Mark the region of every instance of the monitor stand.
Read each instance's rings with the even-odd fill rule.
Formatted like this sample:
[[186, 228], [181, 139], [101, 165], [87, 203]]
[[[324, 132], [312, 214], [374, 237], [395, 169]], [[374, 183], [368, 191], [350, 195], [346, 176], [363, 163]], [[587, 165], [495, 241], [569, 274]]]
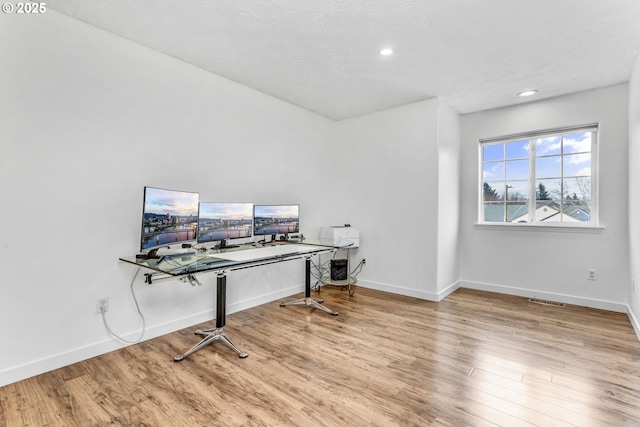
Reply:
[[165, 247], [161, 247], [155, 248], [146, 253], [137, 254], [135, 259], [159, 259], [161, 256], [157, 254], [158, 250], [163, 248], [170, 249], [170, 247], [168, 246], [163, 246]]
[[288, 233], [283, 233], [278, 239], [277, 234], [273, 234], [272, 233], [270, 242], [272, 243], [282, 241], [287, 241], [289, 240], [289, 236]]
[[228, 245], [227, 243], [227, 239], [223, 239], [215, 246], [213, 247], [216, 249], [224, 249], [237, 248], [240, 246], [238, 245]]
[[285, 233], [285, 234], [281, 236], [278, 239], [276, 234], [271, 235], [271, 240], [268, 242], [265, 241], [264, 245], [272, 245], [287, 244], [291, 242], [289, 238], [288, 234]]

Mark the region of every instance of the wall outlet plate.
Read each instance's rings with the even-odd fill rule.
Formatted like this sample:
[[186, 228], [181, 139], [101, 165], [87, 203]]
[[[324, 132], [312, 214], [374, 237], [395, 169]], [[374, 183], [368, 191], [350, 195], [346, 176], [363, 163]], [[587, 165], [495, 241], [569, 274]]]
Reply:
[[101, 297], [103, 298], [98, 298], [96, 301], [96, 313], [98, 314], [103, 313], [108, 311], [109, 305], [109, 298], [107, 297]]

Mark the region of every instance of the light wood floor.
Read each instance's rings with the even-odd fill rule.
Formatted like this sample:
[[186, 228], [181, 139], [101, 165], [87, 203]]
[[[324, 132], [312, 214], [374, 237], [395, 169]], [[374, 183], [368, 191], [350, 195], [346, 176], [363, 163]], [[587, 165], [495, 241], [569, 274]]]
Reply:
[[278, 301], [229, 315], [225, 331], [249, 357], [243, 360], [219, 344], [208, 347], [177, 364], [172, 358], [192, 346], [199, 339], [190, 328], [0, 388], [0, 426], [87, 426], [91, 425], [208, 426], [467, 426], [640, 425], [640, 345], [625, 314], [576, 307], [558, 308], [529, 303], [527, 299], [460, 288], [440, 304], [356, 287], [352, 299], [340, 288], [323, 288], [324, 304], [340, 311], [339, 317], [305, 307], [279, 307]]

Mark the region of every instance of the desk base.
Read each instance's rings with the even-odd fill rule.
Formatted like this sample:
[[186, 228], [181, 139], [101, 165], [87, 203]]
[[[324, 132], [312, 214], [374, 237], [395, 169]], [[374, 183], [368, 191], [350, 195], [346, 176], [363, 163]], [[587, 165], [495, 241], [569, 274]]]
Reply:
[[207, 330], [197, 330], [193, 333], [205, 336], [205, 338], [186, 352], [186, 353], [174, 357], [174, 361], [178, 362], [209, 344], [213, 343], [216, 341], [220, 341], [232, 350], [237, 353], [240, 358], [246, 358], [249, 354], [238, 349], [236, 346], [226, 334], [221, 326], [220, 328], [216, 328]]
[[336, 316], [340, 313], [333, 311], [320, 303], [325, 301], [321, 299], [319, 300], [315, 300], [309, 297], [305, 297], [300, 299], [288, 302], [282, 303], [280, 305], [281, 307], [298, 305], [309, 306], [313, 308], [317, 308], [333, 315]]
[[292, 306], [297, 305], [308, 306], [313, 308], [317, 308], [321, 310], [331, 314], [335, 316], [339, 314], [339, 313], [331, 310], [323, 305], [321, 305], [325, 301], [321, 299], [317, 300], [311, 299], [311, 262], [308, 256], [305, 261], [305, 271], [306, 275], [305, 282], [305, 297], [300, 299], [279, 304], [281, 307], [286, 306]]

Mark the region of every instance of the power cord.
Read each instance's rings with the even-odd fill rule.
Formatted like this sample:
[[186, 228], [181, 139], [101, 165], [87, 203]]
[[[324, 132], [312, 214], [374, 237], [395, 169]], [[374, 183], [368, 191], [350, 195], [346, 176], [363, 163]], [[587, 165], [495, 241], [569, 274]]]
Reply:
[[354, 278], [356, 278], [358, 274], [362, 271], [363, 267], [365, 264], [365, 259], [361, 260], [359, 264], [351, 271], [350, 275]]
[[135, 280], [137, 276], [140, 271], [140, 266], [136, 272], [130, 284], [130, 290], [138, 313], [142, 321], [142, 330], [139, 338], [134, 341], [130, 341], [121, 337], [112, 331], [108, 324], [106, 317], [106, 313], [104, 307], [101, 308], [101, 314], [104, 325], [108, 333], [115, 338], [123, 342], [130, 344], [135, 344], [141, 342], [144, 335], [146, 329], [146, 325], [144, 316], [141, 311], [137, 298], [134, 291], [134, 287]]
[[[330, 273], [330, 269], [327, 267], [330, 263], [331, 260], [324, 261], [326, 262], [316, 264], [314, 261], [311, 261], [313, 268], [311, 274], [316, 281], [314, 287], [316, 292], [320, 292], [320, 285], [322, 278], [326, 276]], [[332, 258], [335, 258], [335, 253]]]
[[324, 261], [326, 262], [316, 264], [316, 263], [312, 261], [312, 267], [313, 265], [312, 274], [314, 278], [319, 280], [324, 276], [330, 271], [328, 267], [327, 267], [330, 263], [331, 260]]

